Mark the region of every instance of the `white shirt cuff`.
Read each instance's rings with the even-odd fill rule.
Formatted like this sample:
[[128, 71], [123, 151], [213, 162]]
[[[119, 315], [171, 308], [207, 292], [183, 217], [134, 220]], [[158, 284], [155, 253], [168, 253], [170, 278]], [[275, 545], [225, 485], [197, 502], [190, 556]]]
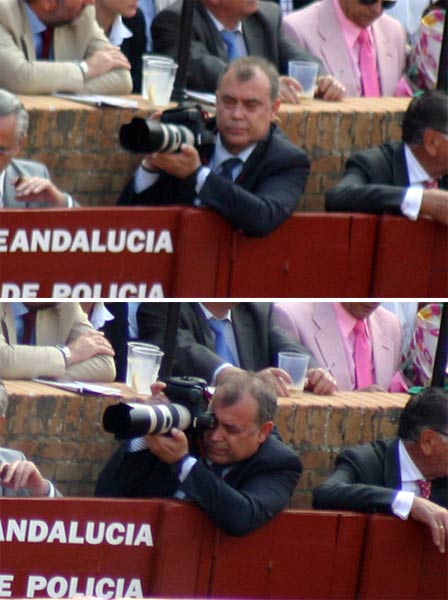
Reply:
[[405, 491], [399, 491], [396, 496], [392, 504], [392, 510], [395, 515], [404, 520], [408, 518], [414, 501], [415, 495], [413, 492]]
[[197, 462], [197, 461], [196, 457], [188, 456], [184, 461], [182, 465], [181, 470], [178, 476], [179, 481], [182, 482], [187, 478], [191, 470]]
[[140, 193], [144, 190], [154, 185], [160, 176], [160, 172], [151, 173], [145, 170], [140, 166], [137, 170], [135, 174], [134, 181], [134, 189], [135, 193]]
[[408, 188], [408, 189], [401, 205], [401, 210], [402, 214], [412, 220], [417, 220], [421, 207], [423, 195], [423, 187], [419, 185], [415, 185]]
[[139, 452], [140, 451], [148, 449], [148, 446], [145, 438], [143, 437], [139, 437], [128, 441], [128, 449], [129, 453]]
[[216, 385], [216, 381], [218, 376], [220, 372], [226, 368], [230, 367], [234, 367], [233, 366], [231, 363], [227, 363], [227, 362], [218, 367], [213, 374], [211, 385], [214, 386]]
[[195, 189], [197, 194], [199, 194], [207, 178], [211, 171], [210, 167], [202, 166], [198, 171], [196, 177], [196, 185]]
[[55, 498], [56, 496], [56, 491], [54, 486], [51, 481], [47, 480], [49, 485], [49, 491], [47, 495], [48, 498]]

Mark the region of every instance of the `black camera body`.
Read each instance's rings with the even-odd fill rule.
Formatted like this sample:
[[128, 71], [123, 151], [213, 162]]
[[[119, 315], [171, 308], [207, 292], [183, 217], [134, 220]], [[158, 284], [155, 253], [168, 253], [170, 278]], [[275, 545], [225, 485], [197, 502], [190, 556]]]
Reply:
[[149, 153], [158, 152], [173, 153], [178, 151], [183, 143], [194, 146], [199, 152], [202, 157], [214, 143], [215, 139], [214, 128], [214, 120], [208, 118], [199, 105], [191, 103], [186, 103], [163, 112], [160, 121], [136, 117], [129, 123], [122, 126], [119, 133], [120, 144], [124, 149], [134, 153]]
[[209, 408], [210, 394], [205, 380], [194, 377], [172, 377], [166, 379], [165, 395], [173, 402], [169, 404], [155, 404], [121, 403], [107, 407], [103, 415], [103, 426], [106, 432], [113, 433], [117, 440], [131, 439], [149, 434], [168, 434], [174, 427], [183, 430], [191, 437], [200, 437], [206, 430], [214, 427], [215, 419], [213, 413]]

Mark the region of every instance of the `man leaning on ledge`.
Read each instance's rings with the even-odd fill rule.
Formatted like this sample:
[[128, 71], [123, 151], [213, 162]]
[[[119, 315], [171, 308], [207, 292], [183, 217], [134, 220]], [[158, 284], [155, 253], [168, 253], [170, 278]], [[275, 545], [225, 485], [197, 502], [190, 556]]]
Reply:
[[130, 94], [132, 89], [129, 62], [122, 52], [108, 41], [95, 19], [94, 0], [1, 0], [0, 5], [0, 86], [18, 94], [48, 94], [58, 92], [97, 94]]

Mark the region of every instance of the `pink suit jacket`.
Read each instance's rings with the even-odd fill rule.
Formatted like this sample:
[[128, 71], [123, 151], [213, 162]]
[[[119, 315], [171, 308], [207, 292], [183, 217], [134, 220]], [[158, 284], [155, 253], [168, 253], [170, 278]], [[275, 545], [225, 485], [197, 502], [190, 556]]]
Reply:
[[[350, 58], [334, 7], [333, 0], [323, 0], [311, 4], [305, 8], [287, 15], [283, 20], [285, 32], [311, 54], [321, 59], [329, 73], [339, 79], [346, 87], [346, 96], [361, 96], [361, 90], [353, 69]], [[405, 70], [406, 49], [406, 33], [401, 24], [395, 19], [383, 13], [372, 25], [377, 55], [377, 60], [382, 92], [382, 96], [395, 96], [398, 84]]]
[[[349, 368], [346, 360], [343, 342], [332, 302], [279, 303], [274, 306], [274, 321], [286, 330], [293, 338], [297, 340], [313, 353], [320, 366], [324, 367], [331, 367], [331, 374], [336, 378], [339, 390], [344, 391], [353, 389]], [[368, 318], [368, 325], [373, 347], [373, 355], [376, 379], [375, 383], [388, 391], [401, 359], [402, 335], [402, 328], [399, 319], [392, 313], [379, 306]]]

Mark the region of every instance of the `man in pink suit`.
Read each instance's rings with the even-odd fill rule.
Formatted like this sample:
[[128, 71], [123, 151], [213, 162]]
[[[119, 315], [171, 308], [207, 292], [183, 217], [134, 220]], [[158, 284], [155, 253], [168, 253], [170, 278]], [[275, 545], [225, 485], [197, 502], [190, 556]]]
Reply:
[[[346, 86], [346, 96], [394, 96], [413, 95], [404, 76], [406, 53], [406, 34], [402, 25], [395, 19], [383, 13], [384, 8], [395, 5], [395, 0], [384, 2], [380, 0], [323, 0], [315, 2], [303, 9], [289, 14], [283, 20], [285, 32], [311, 54], [321, 59], [329, 73], [340, 80]], [[371, 63], [369, 68], [364, 61], [364, 44], [368, 44]], [[373, 88], [364, 80], [367, 73], [374, 81]]]
[[[328, 368], [337, 382], [339, 391], [362, 389], [366, 391], [403, 391], [407, 388], [398, 370], [401, 358], [402, 330], [400, 321], [394, 314], [381, 307], [378, 302], [333, 303], [329, 302], [285, 302], [274, 305], [274, 319], [277, 324], [284, 328], [287, 333], [306, 347], [313, 353], [320, 367]], [[356, 349], [356, 328], [358, 323], [365, 327], [366, 341], [370, 361], [367, 379], [359, 380]]]

